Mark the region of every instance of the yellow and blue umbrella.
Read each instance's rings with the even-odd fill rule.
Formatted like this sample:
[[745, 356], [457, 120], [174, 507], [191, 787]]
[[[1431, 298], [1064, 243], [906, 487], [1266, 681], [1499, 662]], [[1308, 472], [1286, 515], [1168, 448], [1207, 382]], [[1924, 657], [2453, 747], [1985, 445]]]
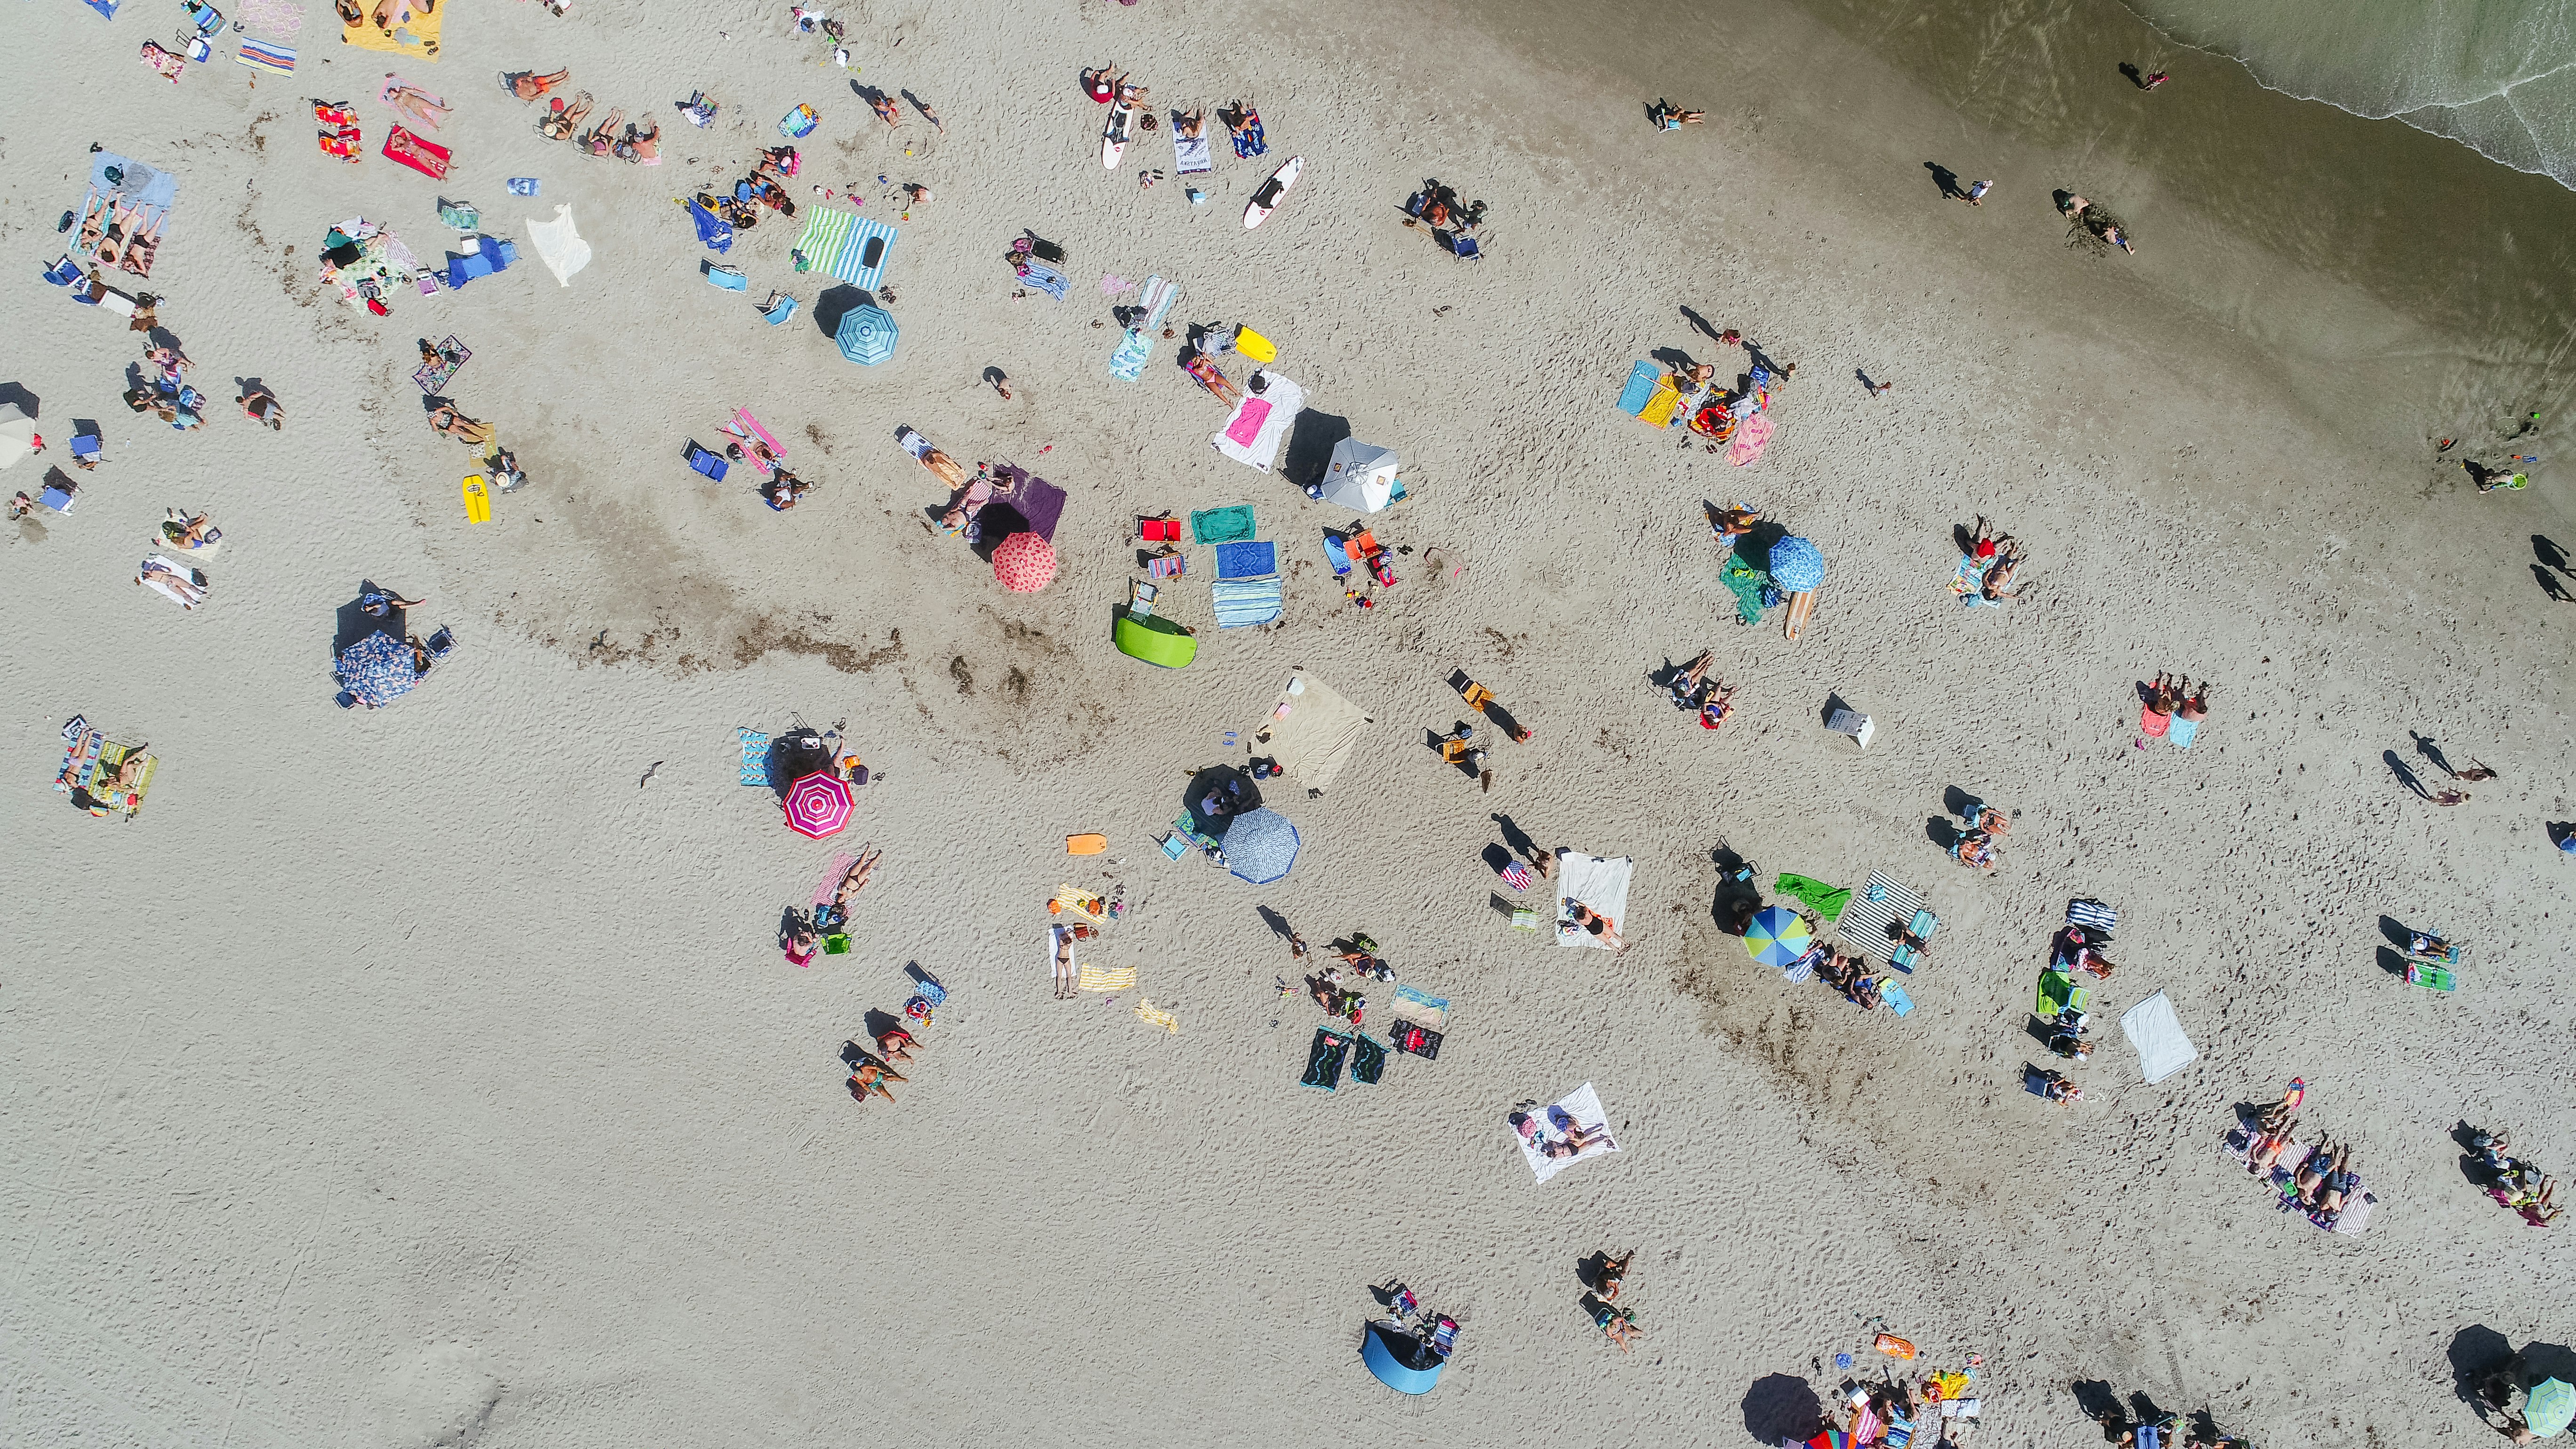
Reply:
[[1746, 947], [1755, 960], [1763, 964], [1784, 967], [1791, 965], [1806, 953], [1813, 938], [1805, 920], [1790, 910], [1775, 906], [1758, 911], [1744, 935]]
[[2576, 1387], [2553, 1377], [2543, 1380], [2529, 1389], [2524, 1408], [2525, 1422], [2533, 1434], [2543, 1438], [2554, 1437], [2566, 1429], [2572, 1418], [2576, 1418]]

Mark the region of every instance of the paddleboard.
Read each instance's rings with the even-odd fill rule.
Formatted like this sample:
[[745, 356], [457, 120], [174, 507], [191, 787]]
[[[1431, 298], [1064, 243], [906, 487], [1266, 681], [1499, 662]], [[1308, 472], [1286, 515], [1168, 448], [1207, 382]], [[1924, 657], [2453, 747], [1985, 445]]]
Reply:
[[1245, 229], [1257, 228], [1279, 206], [1302, 173], [1302, 155], [1289, 157], [1257, 190], [1244, 213]]
[[469, 524], [489, 523], [491, 515], [490, 501], [485, 479], [479, 475], [469, 475], [462, 481], [462, 495]]
[[1121, 103], [1113, 107], [1103, 135], [1101, 157], [1104, 170], [1116, 170], [1130, 138], [1129, 129], [1136, 111], [1132, 105]]

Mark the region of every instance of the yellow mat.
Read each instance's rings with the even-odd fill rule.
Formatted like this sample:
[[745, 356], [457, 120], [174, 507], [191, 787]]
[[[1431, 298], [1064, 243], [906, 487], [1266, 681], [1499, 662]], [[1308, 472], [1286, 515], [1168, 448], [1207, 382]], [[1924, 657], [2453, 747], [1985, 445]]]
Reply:
[[1079, 967], [1079, 990], [1095, 992], [1113, 992], [1134, 988], [1137, 982], [1138, 968], [1133, 966], [1120, 968], [1086, 966]]
[[491, 515], [490, 502], [484, 479], [481, 475], [469, 475], [462, 481], [462, 496], [469, 524], [489, 523]]
[[362, 19], [354, 25], [344, 22], [343, 43], [366, 50], [406, 55], [433, 62], [440, 57], [440, 36], [447, 6], [454, 0], [440, 0], [435, 10], [424, 11], [419, 0], [354, 0], [362, 9]]
[[1090, 903], [1098, 898], [1079, 891], [1068, 883], [1060, 886], [1053, 900], [1054, 913], [1068, 913], [1095, 924], [1105, 923], [1106, 917], [1090, 908]]
[[1176, 1018], [1170, 1012], [1153, 1007], [1148, 999], [1140, 999], [1136, 1014], [1143, 1020], [1152, 1025], [1160, 1026], [1169, 1033], [1177, 1034], [1178, 1028]]

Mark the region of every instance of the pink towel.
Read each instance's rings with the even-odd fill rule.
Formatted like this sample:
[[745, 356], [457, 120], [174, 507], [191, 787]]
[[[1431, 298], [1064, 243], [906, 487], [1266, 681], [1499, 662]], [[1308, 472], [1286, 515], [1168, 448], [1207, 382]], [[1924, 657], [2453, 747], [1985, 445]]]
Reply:
[[1240, 446], [1250, 447], [1273, 408], [1268, 399], [1256, 397], [1245, 400], [1236, 417], [1226, 431], [1227, 438]]
[[1766, 414], [1757, 413], [1741, 423], [1727, 449], [1727, 458], [1730, 463], [1739, 467], [1747, 465], [1760, 457], [1772, 432], [1772, 426]]
[[854, 862], [854, 857], [845, 853], [836, 855], [813, 896], [813, 905], [819, 907], [831, 903], [836, 896], [841, 882]]

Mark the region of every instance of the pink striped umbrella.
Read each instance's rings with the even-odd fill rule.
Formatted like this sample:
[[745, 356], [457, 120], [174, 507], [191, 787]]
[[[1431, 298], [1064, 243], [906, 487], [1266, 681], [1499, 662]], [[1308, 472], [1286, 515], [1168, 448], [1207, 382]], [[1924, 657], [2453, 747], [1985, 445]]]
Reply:
[[790, 828], [810, 838], [821, 839], [837, 834], [846, 827], [853, 812], [853, 802], [848, 783], [826, 771], [803, 776], [790, 787], [785, 802], [785, 817]]

